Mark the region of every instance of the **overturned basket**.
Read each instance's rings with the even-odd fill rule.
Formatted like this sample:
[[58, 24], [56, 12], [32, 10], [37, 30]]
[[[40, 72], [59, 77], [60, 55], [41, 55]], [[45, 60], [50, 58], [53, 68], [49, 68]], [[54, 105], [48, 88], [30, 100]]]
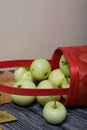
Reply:
[[[58, 65], [59, 61], [60, 58], [62, 54], [64, 54], [66, 58], [70, 68], [70, 86], [69, 88], [65, 88], [49, 89], [32, 89], [22, 88], [24, 89], [18, 88], [14, 88], [9, 85], [6, 85], [0, 84], [0, 91], [3, 92], [10, 94], [24, 95], [28, 95], [30, 96], [34, 95], [37, 96], [58, 95], [67, 95], [67, 99], [61, 99], [61, 102], [66, 106], [87, 106], [87, 73], [87, 46], [72, 46], [70, 47], [60, 47], [55, 50], [53, 54], [51, 59], [49, 61], [51, 65], [53, 70], [59, 67]], [[33, 60], [12, 60], [10, 61], [0, 61], [0, 68], [10, 68], [23, 66], [27, 66], [31, 65], [31, 64]]]

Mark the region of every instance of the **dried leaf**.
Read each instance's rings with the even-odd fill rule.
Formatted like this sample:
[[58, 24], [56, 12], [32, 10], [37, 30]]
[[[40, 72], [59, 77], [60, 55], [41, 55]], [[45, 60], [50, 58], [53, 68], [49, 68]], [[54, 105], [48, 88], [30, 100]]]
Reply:
[[[13, 73], [12, 73], [7, 70], [5, 71], [3, 72], [5, 73], [0, 74], [0, 84], [8, 85], [11, 86], [15, 83], [15, 79], [14, 78]], [[6, 93], [0, 92], [0, 105], [3, 104], [8, 103], [12, 101], [10, 96], [11, 95]]]
[[0, 130], [3, 130], [1, 127]]
[[7, 69], [6, 72], [5, 70], [3, 74], [0, 74], [0, 84], [9, 85], [11, 86], [12, 85], [16, 82], [15, 81], [13, 73], [8, 71]]
[[14, 116], [10, 114], [6, 111], [0, 111], [0, 124], [3, 123], [14, 121], [17, 121], [17, 118]]

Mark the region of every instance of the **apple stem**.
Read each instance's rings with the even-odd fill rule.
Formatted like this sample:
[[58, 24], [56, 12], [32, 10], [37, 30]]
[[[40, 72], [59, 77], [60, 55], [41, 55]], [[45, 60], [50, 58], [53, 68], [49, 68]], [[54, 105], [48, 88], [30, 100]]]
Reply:
[[57, 108], [56, 101], [55, 99], [54, 102], [54, 108]]

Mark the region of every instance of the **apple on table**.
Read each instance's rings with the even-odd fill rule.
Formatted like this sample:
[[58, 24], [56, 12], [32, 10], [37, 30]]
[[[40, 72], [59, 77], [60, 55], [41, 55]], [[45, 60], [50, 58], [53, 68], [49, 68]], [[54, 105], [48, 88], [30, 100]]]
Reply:
[[[21, 106], [27, 106], [34, 102], [35, 100], [35, 96], [27, 96], [17, 95], [11, 94], [11, 98], [14, 103]], [[24, 88], [29, 88], [36, 89], [36, 85], [31, 81], [25, 80], [19, 80], [21, 81], [17, 81], [13, 86], [14, 87], [23, 89]]]
[[51, 101], [47, 103], [46, 104], [43, 109], [43, 113], [42, 111], [43, 115], [43, 116], [48, 123], [55, 125], [62, 123], [65, 119], [67, 115], [67, 111], [64, 105], [58, 101]]

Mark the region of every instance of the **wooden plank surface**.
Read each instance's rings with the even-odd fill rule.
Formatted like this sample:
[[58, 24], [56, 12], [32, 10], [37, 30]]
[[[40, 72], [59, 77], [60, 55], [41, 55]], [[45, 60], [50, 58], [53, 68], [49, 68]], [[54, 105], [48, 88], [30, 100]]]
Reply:
[[42, 108], [39, 104], [35, 103], [30, 106], [26, 107], [21, 107], [16, 105], [12, 103], [8, 103], [10, 104], [5, 104], [0, 106], [0, 110], [5, 110], [7, 111], [16, 117], [19, 120], [10, 123], [6, 123], [1, 125], [1, 127], [5, 130], [87, 130], [87, 108], [67, 108], [68, 113], [67, 117], [65, 121], [59, 125], [52, 125], [47, 123], [44, 119], [42, 115]]

